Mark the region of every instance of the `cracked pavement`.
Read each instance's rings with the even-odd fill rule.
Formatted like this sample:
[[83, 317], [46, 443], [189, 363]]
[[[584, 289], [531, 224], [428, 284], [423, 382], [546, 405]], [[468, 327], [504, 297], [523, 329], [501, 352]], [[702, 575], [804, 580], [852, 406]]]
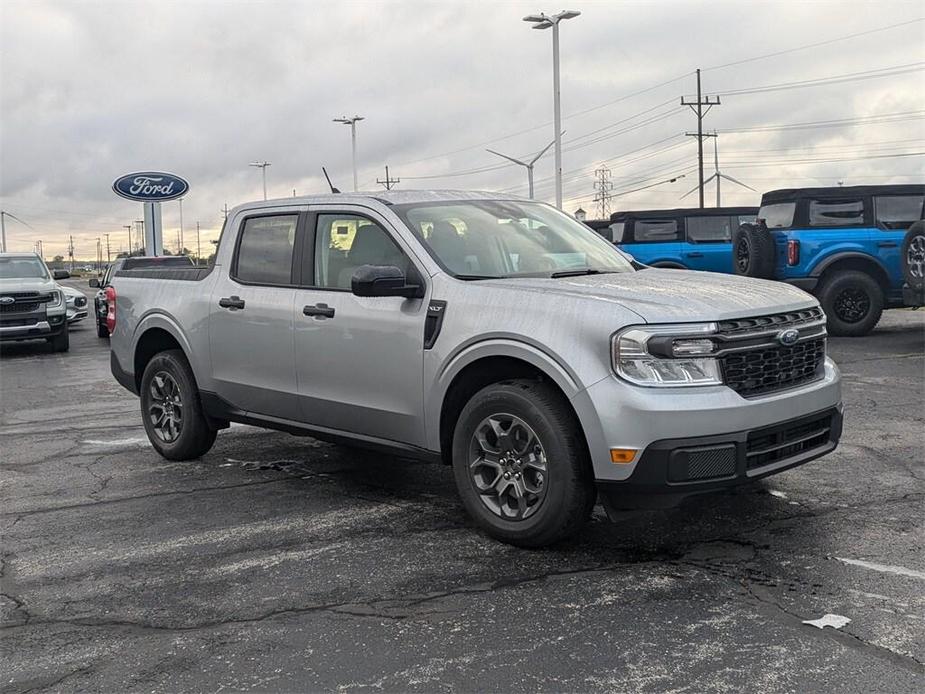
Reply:
[[[831, 339], [830, 351], [843, 369], [847, 412], [842, 446], [828, 457], [731, 493], [691, 499], [676, 510], [626, 514], [614, 525], [596, 508], [594, 520], [576, 540], [542, 551], [526, 551], [496, 543], [476, 531], [463, 513], [448, 469], [246, 427], [221, 432], [213, 450], [199, 462], [173, 463], [160, 459], [146, 443], [135, 399], [110, 379], [107, 346], [87, 320], [73, 329], [71, 353], [56, 356], [39, 344], [4, 347], [0, 362], [0, 529], [2, 533], [0, 679], [4, 692], [63, 691], [377, 690], [388, 691], [768, 691], [912, 692], [925, 690], [925, 535], [922, 509], [925, 498], [925, 311], [887, 311], [878, 330], [867, 339]], [[828, 612], [852, 619], [840, 630], [802, 624]]]

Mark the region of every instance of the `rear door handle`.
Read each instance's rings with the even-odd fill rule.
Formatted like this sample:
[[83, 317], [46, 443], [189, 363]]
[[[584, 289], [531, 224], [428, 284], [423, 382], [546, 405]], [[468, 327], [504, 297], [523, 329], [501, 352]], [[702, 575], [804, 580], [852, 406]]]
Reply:
[[316, 305], [307, 305], [303, 307], [303, 315], [322, 318], [333, 318], [335, 315], [335, 310], [333, 307], [329, 307], [326, 303], [320, 303]]
[[703, 253], [699, 252], [690, 252], [686, 253], [687, 257], [695, 258], [699, 258], [703, 257]]
[[884, 248], [896, 248], [898, 244], [893, 242], [879, 242], [877, 247]]
[[219, 303], [220, 307], [232, 310], [243, 309], [245, 308], [245, 301], [234, 294], [233, 296], [220, 298]]

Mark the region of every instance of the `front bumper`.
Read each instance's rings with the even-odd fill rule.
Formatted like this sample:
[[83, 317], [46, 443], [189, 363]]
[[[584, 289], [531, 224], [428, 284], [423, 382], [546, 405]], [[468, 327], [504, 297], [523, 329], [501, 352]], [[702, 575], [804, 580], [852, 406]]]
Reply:
[[42, 339], [56, 336], [65, 329], [67, 322], [65, 313], [47, 315], [43, 313], [6, 316], [0, 321], [0, 341], [17, 341], [33, 339]]
[[624, 481], [598, 482], [599, 493], [608, 512], [622, 508], [661, 507], [674, 505], [685, 496], [726, 488], [768, 476], [805, 463], [832, 452], [836, 448], [842, 432], [843, 407], [839, 404], [834, 407], [767, 427], [753, 428], [718, 435], [656, 441], [645, 449], [632, 475]]

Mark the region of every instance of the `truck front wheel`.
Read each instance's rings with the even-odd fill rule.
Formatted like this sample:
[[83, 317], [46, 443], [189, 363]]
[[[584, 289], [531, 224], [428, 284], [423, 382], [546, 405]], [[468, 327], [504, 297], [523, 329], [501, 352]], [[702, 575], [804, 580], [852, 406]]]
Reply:
[[596, 497], [593, 475], [582, 433], [573, 413], [560, 393], [547, 384], [528, 380], [512, 380], [487, 386], [474, 395], [461, 412], [454, 431], [452, 450], [454, 477], [465, 508], [480, 527], [498, 540], [525, 547], [541, 547], [576, 533], [588, 519]]
[[160, 455], [167, 459], [180, 461], [198, 458], [208, 452], [214, 443], [217, 431], [210, 426], [202, 410], [194, 376], [184, 354], [179, 349], [157, 353], [147, 364], [141, 381], [140, 396], [143, 423], [150, 442]]
[[818, 292], [818, 297], [827, 317], [827, 327], [830, 334], [837, 336], [864, 336], [871, 332], [877, 324], [881, 316], [884, 304], [883, 292], [877, 281], [865, 272], [853, 270], [835, 273], [824, 279]]
[[65, 321], [60, 333], [51, 338], [47, 338], [47, 340], [54, 352], [65, 352], [69, 351], [69, 328], [65, 318]]

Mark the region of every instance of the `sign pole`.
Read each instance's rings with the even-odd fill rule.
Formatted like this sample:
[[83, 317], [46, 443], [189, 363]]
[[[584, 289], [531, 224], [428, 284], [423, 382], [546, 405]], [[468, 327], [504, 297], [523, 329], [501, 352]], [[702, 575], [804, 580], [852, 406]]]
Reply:
[[143, 204], [144, 210], [144, 227], [145, 255], [152, 256], [159, 256], [163, 255], [163, 237], [161, 215], [161, 203], [157, 202], [147, 202]]

